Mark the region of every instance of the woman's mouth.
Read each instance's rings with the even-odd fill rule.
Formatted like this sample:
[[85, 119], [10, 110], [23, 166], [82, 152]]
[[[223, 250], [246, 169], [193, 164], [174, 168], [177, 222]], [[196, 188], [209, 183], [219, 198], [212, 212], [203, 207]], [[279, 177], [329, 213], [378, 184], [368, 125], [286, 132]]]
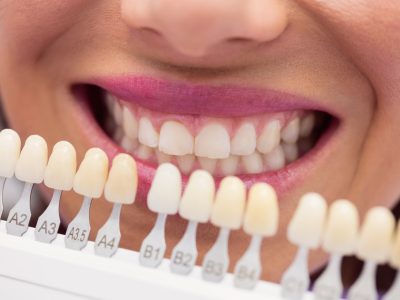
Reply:
[[[165, 162], [171, 162], [181, 170], [182, 174], [187, 175], [199, 168], [209, 171], [216, 179], [229, 175], [237, 175], [249, 184], [256, 181], [265, 181], [274, 185], [280, 192], [292, 181], [302, 178], [306, 175], [306, 165], [316, 158], [337, 127], [337, 118], [312, 102], [301, 98], [281, 93], [223, 86], [219, 87], [187, 86], [183, 84], [171, 83], [146, 77], [97, 79], [92, 82], [73, 85], [73, 93], [85, 104], [87, 116], [96, 122], [88, 122], [89, 126], [98, 126], [102, 132], [101, 145], [111, 156], [118, 152], [128, 152], [138, 161], [139, 175], [148, 185], [158, 165]], [[93, 132], [100, 133], [92, 130], [89, 139], [93, 139]]]

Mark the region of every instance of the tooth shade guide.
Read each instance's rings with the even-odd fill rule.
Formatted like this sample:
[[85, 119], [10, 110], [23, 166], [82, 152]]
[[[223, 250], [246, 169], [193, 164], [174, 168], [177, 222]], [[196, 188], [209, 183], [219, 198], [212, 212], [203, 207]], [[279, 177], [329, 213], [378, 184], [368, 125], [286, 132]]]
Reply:
[[273, 187], [265, 183], [256, 183], [251, 187], [249, 191], [246, 209], [245, 211], [243, 228], [246, 234], [263, 237], [267, 237], [275, 235], [278, 229], [279, 212], [277, 196]]
[[357, 209], [354, 204], [347, 200], [336, 200], [330, 207], [322, 241], [322, 247], [326, 252], [339, 255], [350, 255], [354, 254], [358, 238], [359, 224], [359, 217]]
[[195, 265], [198, 254], [196, 243], [196, 236], [198, 223], [193, 221], [189, 221], [187, 227], [183, 236], [181, 239], [173, 249], [170, 261], [170, 268], [171, 272], [183, 275], [188, 275], [193, 269]]
[[226, 228], [231, 230], [235, 230], [240, 229], [243, 220], [243, 216], [245, 208], [246, 192], [246, 188], [244, 184], [238, 177], [233, 176], [229, 176], [224, 178], [221, 182], [216, 194], [214, 205], [211, 214], [211, 218], [210, 220], [213, 225], [222, 228]]
[[265, 183], [255, 183], [250, 189], [248, 196], [247, 204], [244, 219], [244, 223], [243, 228], [246, 233], [252, 236], [250, 244], [246, 251], [236, 264], [234, 272], [234, 283], [236, 287], [247, 289], [251, 289], [254, 288], [261, 274], [261, 259], [260, 254], [262, 241], [263, 237], [268, 237], [276, 234], [278, 227], [279, 212], [277, 200], [277, 196], [273, 187]]
[[13, 235], [22, 236], [28, 229], [31, 216], [31, 208], [30, 206], [33, 184], [41, 183], [43, 180], [45, 169], [48, 158], [48, 150], [46, 141], [40, 135], [31, 135], [26, 140], [15, 166], [15, 176], [20, 180], [26, 182], [22, 193], [17, 203], [12, 208], [9, 213], [7, 220], [7, 232]]
[[3, 209], [3, 197], [4, 187], [6, 179], [14, 176], [16, 164], [20, 155], [21, 147], [21, 141], [19, 136], [14, 130], [10, 129], [3, 129], [0, 133], [0, 150], [1, 148], [0, 157], [0, 216], [2, 215]]
[[52, 198], [48, 206], [41, 216], [38, 219], [35, 229], [35, 240], [46, 243], [51, 243], [57, 236], [60, 224], [59, 208], [61, 197], [62, 191], [56, 189], [53, 194]]
[[97, 234], [95, 242], [95, 252], [97, 255], [109, 257], [113, 256], [117, 251], [121, 237], [120, 228], [120, 218], [122, 206], [124, 204], [131, 204], [134, 202], [136, 195], [138, 183], [137, 168], [135, 160], [130, 156], [126, 154], [119, 154], [114, 157], [105, 186], [104, 194], [107, 201], [114, 204], [110, 215], [107, 221], [100, 229]]
[[15, 175], [19, 180], [27, 183], [38, 184], [43, 181], [45, 169], [47, 164], [48, 156], [48, 150], [46, 141], [42, 137], [38, 135], [31, 135], [26, 139], [24, 146], [21, 151], [20, 155], [16, 163], [15, 170]]
[[240, 229], [242, 224], [246, 197], [246, 189], [244, 184], [239, 178], [232, 176], [228, 176], [222, 180], [216, 194], [214, 205], [211, 214], [211, 223], [220, 228], [220, 229], [217, 239], [209, 251], [205, 255], [202, 265], [202, 276], [204, 280], [215, 282], [219, 282], [222, 281], [228, 269], [229, 265], [228, 243], [229, 239], [230, 231]]
[[251, 239], [250, 243], [246, 251], [242, 256], [237, 262], [234, 269], [234, 283], [235, 287], [249, 290], [254, 288], [259, 280], [262, 270], [261, 265], [261, 259], [260, 255], [262, 243], [262, 236], [253, 235]]
[[6, 178], [10, 178], [14, 175], [17, 162], [20, 155], [21, 147], [21, 141], [19, 136], [14, 130], [10, 129], [3, 129], [0, 133], [0, 150], [1, 148], [0, 157], [0, 177]]
[[68, 191], [72, 189], [73, 185], [74, 177], [76, 173], [77, 162], [76, 161], [76, 151], [73, 145], [65, 141], [60, 142], [56, 143], [51, 154], [46, 167], [44, 174], [44, 183], [46, 186], [55, 190]]
[[343, 292], [343, 285], [341, 279], [341, 274], [342, 256], [334, 254], [331, 257], [329, 262], [323, 273], [319, 277], [315, 283], [313, 291], [315, 295], [315, 300], [336, 299], [340, 299]]
[[90, 208], [92, 199], [88, 197], [84, 197], [82, 205], [78, 213], [75, 217], [69, 224], [66, 231], [65, 240], [65, 246], [70, 249], [77, 250], [82, 250], [86, 246], [88, 241], [91, 228], [89, 219], [90, 217]]
[[92, 198], [99, 198], [103, 193], [105, 183], [107, 178], [109, 165], [108, 158], [105, 152], [98, 148], [92, 148], [87, 151], [83, 160], [82, 161], [74, 178], [73, 189], [76, 193], [85, 197]]
[[395, 228], [395, 220], [391, 211], [383, 207], [374, 207], [367, 212], [360, 230], [360, 234], [356, 249], [356, 254], [358, 258], [367, 261], [372, 261], [378, 264], [385, 263], [389, 258], [393, 236]]
[[104, 151], [98, 148], [91, 148], [86, 153], [74, 178], [73, 188], [76, 193], [85, 196], [81, 207], [78, 213], [69, 225], [68, 225], [65, 237], [65, 244], [67, 248], [78, 250], [83, 249], [87, 244], [91, 228], [90, 225], [90, 209], [92, 198], [97, 198], [102, 196], [108, 173], [108, 158]]
[[104, 191], [104, 196], [107, 201], [112, 203], [121, 204], [131, 204], [135, 201], [138, 184], [138, 179], [136, 162], [130, 155], [121, 153], [115, 156], [113, 160], [111, 168], [108, 174], [107, 180], [105, 184]]
[[[5, 222], [0, 222], [0, 257], [2, 258], [0, 284], [2, 288], [1, 296], [5, 299], [68, 299], [83, 298], [75, 295], [81, 295], [85, 298], [96, 299], [128, 299], [134, 290], [136, 295], [145, 295], [149, 299], [163, 299], [167, 297], [179, 300], [193, 299], [204, 300], [210, 299], [210, 295], [214, 300], [237, 299], [255, 300], [260, 299], [279, 299], [279, 288], [277, 284], [264, 281], [259, 282], [256, 289], [250, 292], [241, 291], [233, 286], [233, 275], [227, 274], [223, 282], [216, 284], [209, 283], [201, 280], [201, 267], [195, 266], [192, 273], [188, 276], [183, 277], [174, 275], [169, 273], [169, 260], [165, 260], [158, 270], [145, 269], [139, 265], [138, 259], [139, 253], [131, 250], [120, 248], [112, 258], [108, 259], [94, 255], [94, 241], [89, 241], [87, 247], [81, 251], [69, 251], [64, 248], [64, 235], [59, 234], [51, 245], [44, 245], [34, 241], [34, 229], [30, 227], [23, 238], [7, 235], [5, 229]], [[313, 299], [312, 293], [308, 293], [304, 299], [309, 300]], [[17, 261], [21, 267], [16, 267]], [[6, 277], [12, 276], [12, 281]]]
[[28, 230], [29, 222], [31, 217], [31, 213], [30, 202], [33, 185], [32, 183], [25, 183], [24, 188], [20, 197], [18, 201], [10, 211], [7, 220], [6, 229], [7, 227], [7, 233], [12, 235], [21, 236]]
[[221, 282], [225, 276], [229, 266], [228, 242], [229, 240], [230, 230], [225, 228], [221, 228], [218, 235], [217, 239], [211, 248], [206, 254], [203, 261], [202, 266], [202, 278], [207, 281], [216, 282]]
[[325, 199], [317, 193], [308, 193], [301, 197], [299, 204], [288, 226], [287, 235], [290, 242], [296, 245], [307, 247], [313, 249], [317, 248], [320, 245], [325, 224], [327, 205]]
[[325, 199], [317, 193], [308, 193], [302, 196], [287, 229], [287, 236], [289, 241], [299, 247], [295, 259], [283, 275], [281, 282], [282, 288], [281, 294], [284, 299], [302, 299], [309, 285], [310, 281], [308, 270], [308, 253], [310, 248], [315, 249], [320, 245], [323, 231], [325, 224], [327, 205]]
[[354, 252], [358, 235], [359, 219], [358, 212], [354, 204], [347, 200], [337, 200], [330, 206], [323, 238], [322, 246], [325, 251], [331, 254], [331, 257], [327, 267], [322, 274], [317, 280], [314, 286], [314, 292], [316, 295], [316, 300], [322, 300], [329, 296], [332, 299], [339, 299], [343, 292], [343, 284], [341, 280], [341, 269], [342, 257], [345, 255], [352, 255]]
[[194, 267], [198, 254], [196, 240], [197, 227], [198, 223], [205, 223], [209, 220], [213, 204], [215, 193], [215, 185], [213, 177], [207, 172], [203, 170], [197, 170], [191, 174], [185, 190], [184, 191], [180, 202], [179, 213], [181, 217], [189, 221], [184, 234], [182, 238], [173, 249], [171, 259], [170, 268], [172, 272], [185, 275], [189, 274]]
[[[259, 237], [255, 236], [253, 239], [253, 244], [255, 245], [259, 244], [257, 242], [257, 239], [259, 242]], [[121, 206], [117, 204], [116, 206], [115, 204], [115, 211], [117, 211], [118, 212], [117, 215], [119, 215], [119, 214], [118, 210], [120, 210]], [[223, 235], [227, 236], [226, 231], [224, 230], [220, 230], [225, 232], [221, 232], [221, 234], [219, 235], [223, 236]], [[165, 224], [165, 220], [164, 216], [160, 216], [161, 221], [164, 217], [164, 222]], [[191, 230], [196, 227], [192, 226], [194, 225], [189, 225], [189, 228], [193, 228]], [[102, 242], [102, 243], [106, 244], [106, 241]], [[84, 202], [85, 204], [86, 200], [86, 198]], [[254, 247], [255, 249], [259, 247]], [[111, 214], [114, 215], [114, 213]], [[114, 219], [116, 219], [115, 217]], [[101, 243], [101, 240], [100, 241]]]
[[155, 268], [159, 266], [163, 260], [166, 248], [165, 235], [165, 226], [167, 215], [159, 213], [157, 217], [154, 227], [141, 244], [139, 260], [141, 265], [152, 268]]
[[392, 244], [395, 225], [395, 220], [390, 210], [383, 207], [374, 207], [369, 210], [365, 217], [360, 230], [359, 238], [356, 250], [356, 255], [365, 261], [361, 274], [350, 289], [348, 295], [348, 300], [356, 300], [361, 298], [372, 299], [378, 299], [378, 293], [375, 281], [377, 265], [387, 262]]
[[147, 204], [150, 210], [158, 214], [154, 227], [143, 241], [140, 250], [139, 260], [142, 265], [153, 268], [158, 267], [161, 263], [165, 253], [166, 248], [165, 233], [165, 225], [168, 214], [176, 214], [178, 211], [182, 188], [182, 181], [180, 172], [175, 166], [169, 163], [166, 163], [159, 166], [153, 179], [147, 198]]
[[121, 237], [120, 228], [120, 216], [121, 212], [122, 204], [116, 202], [113, 206], [112, 211], [108, 219], [104, 225], [100, 228], [97, 234], [95, 241], [94, 248], [96, 255], [107, 257], [111, 257], [117, 252], [119, 245]]
[[175, 214], [178, 212], [181, 195], [182, 187], [182, 182], [181, 175], [177, 167], [170, 163], [164, 163], [158, 167], [149, 191], [147, 197], [147, 202], [148, 208], [152, 211], [156, 213], [165, 214]]
[[38, 219], [35, 230], [35, 239], [42, 242], [49, 243], [53, 241], [56, 238], [60, 224], [59, 208], [62, 191], [67, 191], [72, 189], [74, 177], [76, 172], [76, 152], [74, 147], [68, 142], [62, 141], [57, 143], [54, 147], [47, 164], [44, 175], [44, 184], [48, 187], [54, 189], [52, 198], [44, 213]]

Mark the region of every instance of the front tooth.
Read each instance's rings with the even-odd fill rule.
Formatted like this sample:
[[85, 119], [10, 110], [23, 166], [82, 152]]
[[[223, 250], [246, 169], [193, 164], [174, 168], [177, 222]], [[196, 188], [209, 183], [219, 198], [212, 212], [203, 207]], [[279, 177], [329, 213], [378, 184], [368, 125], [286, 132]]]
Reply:
[[212, 159], [203, 157], [198, 157], [198, 161], [200, 165], [201, 168], [213, 174], [216, 168], [217, 161], [216, 159]]
[[173, 165], [169, 163], [166, 163], [159, 166], [157, 170], [150, 188], [147, 199], [147, 203], [150, 210], [157, 213], [170, 214], [176, 214], [178, 211], [181, 194], [182, 184], [181, 175], [178, 169]]
[[167, 162], [171, 162], [172, 158], [173, 157], [160, 151], [156, 150], [155, 152], [158, 164], [167, 163]]
[[192, 154], [193, 152], [194, 139], [193, 137], [183, 124], [175, 121], [166, 121], [162, 126], [160, 131], [159, 144], [159, 150], [167, 154], [174, 155], [181, 155]]
[[263, 170], [263, 162], [262, 157], [258, 152], [254, 152], [254, 153], [250, 155], [244, 156], [241, 158], [242, 162], [242, 166], [243, 166], [246, 173], [252, 174], [261, 173]]
[[194, 155], [188, 154], [190, 155], [178, 156], [176, 158], [177, 162], [179, 167], [183, 174], [189, 174], [191, 171], [196, 158]]
[[122, 108], [120, 104], [116, 99], [114, 102], [114, 106], [113, 113], [115, 122], [117, 125], [121, 125], [122, 123], [122, 117], [123, 119], [122, 112]]
[[139, 159], [146, 160], [147, 160], [152, 157], [153, 153], [153, 149], [144, 145], [140, 145], [137, 149], [136, 151], [136, 155]]
[[231, 142], [231, 148], [230, 153], [236, 155], [250, 155], [255, 151], [257, 139], [256, 135], [256, 131], [252, 123], [245, 123], [240, 126]]
[[207, 172], [203, 170], [195, 170], [191, 175], [188, 182], [180, 203], [179, 212], [180, 216], [188, 220], [203, 223], [208, 222], [211, 212], [214, 199], [215, 191], [215, 185], [213, 177]]
[[282, 146], [283, 151], [286, 159], [289, 163], [294, 161], [298, 159], [299, 153], [297, 144], [291, 144], [283, 143]]
[[84, 159], [83, 159], [75, 176], [73, 186], [74, 191], [79, 194], [88, 197], [95, 198], [99, 198], [102, 194], [107, 177], [108, 169], [108, 158], [104, 151], [98, 148], [90, 148], [86, 153]]
[[135, 160], [131, 156], [127, 154], [119, 154], [114, 157], [112, 164], [105, 186], [104, 191], [104, 195], [106, 199], [110, 202], [114, 203], [127, 204], [132, 204], [135, 200], [138, 183], [137, 169]]
[[45, 168], [44, 181], [45, 185], [53, 189], [65, 191], [71, 190], [73, 186], [73, 182], [76, 171], [77, 164], [76, 159], [76, 151], [73, 145], [66, 141], [62, 141], [55, 144], [55, 145], [49, 159], [46, 169]]
[[301, 198], [298, 206], [289, 224], [287, 233], [289, 241], [294, 244], [310, 248], [316, 248], [319, 246], [324, 228], [327, 207], [325, 199], [318, 194], [314, 193], [308, 193]]
[[245, 205], [246, 195], [246, 188], [243, 182], [238, 178], [233, 176], [229, 176], [224, 178], [221, 182], [218, 190], [216, 194], [215, 202], [212, 210], [211, 219], [212, 224], [221, 228], [225, 228], [233, 230], [240, 228], [242, 223]]
[[256, 183], [250, 188], [244, 220], [243, 228], [246, 233], [250, 235], [267, 236], [271, 236], [276, 234], [278, 227], [279, 212], [277, 200], [277, 196], [273, 187], [265, 183]]
[[15, 171], [16, 164], [20, 155], [21, 147], [21, 141], [19, 136], [14, 130], [10, 129], [5, 129], [0, 132], [0, 176], [3, 177], [9, 178], [13, 176]]
[[34, 183], [39, 183], [43, 181], [44, 175], [45, 170], [48, 158], [48, 150], [46, 141], [42, 137], [38, 135], [31, 135], [27, 139], [16, 164], [15, 175], [18, 179], [25, 182]]
[[148, 118], [144, 117], [140, 119], [139, 124], [138, 138], [140, 143], [152, 148], [156, 148], [158, 145], [159, 136], [157, 132]]
[[268, 154], [267, 153], [264, 157], [264, 161], [266, 169], [267, 170], [277, 170], [283, 168], [285, 165], [285, 155], [283, 150], [281, 146], [277, 146], [273, 151]]
[[123, 118], [123, 129], [125, 133], [125, 136], [132, 140], [136, 140], [138, 137], [138, 124], [137, 120], [135, 116], [127, 107], [123, 107], [122, 120]]
[[300, 127], [300, 136], [302, 137], [306, 137], [310, 136], [315, 124], [315, 115], [312, 113], [311, 113], [307, 115], [301, 120]]
[[346, 200], [337, 200], [330, 207], [326, 225], [326, 228], [324, 233], [322, 246], [325, 251], [335, 254], [345, 255], [349, 255], [353, 254], [358, 236], [359, 219], [358, 212], [354, 204]]
[[356, 252], [357, 256], [361, 259], [378, 263], [384, 263], [388, 258], [391, 248], [391, 244], [395, 226], [395, 220], [390, 210], [383, 207], [376, 207], [369, 210], [362, 225], [359, 238]]
[[227, 158], [219, 161], [219, 168], [222, 174], [222, 175], [226, 176], [229, 175], [233, 175], [236, 173], [239, 162], [239, 157], [234, 155], [231, 155]]
[[226, 129], [222, 125], [218, 124], [209, 124], [202, 128], [202, 129], [196, 137], [195, 140], [195, 152], [196, 156], [198, 156], [216, 159], [223, 159], [229, 157], [230, 149], [230, 138], [228, 133]]
[[257, 150], [262, 153], [268, 153], [278, 146], [280, 142], [280, 134], [281, 126], [279, 121], [278, 120], [274, 120], [267, 123], [264, 127], [257, 141]]
[[291, 144], [296, 143], [299, 137], [300, 127], [300, 121], [298, 117], [296, 117], [296, 118], [290, 121], [282, 131], [281, 136], [282, 140], [287, 143]]

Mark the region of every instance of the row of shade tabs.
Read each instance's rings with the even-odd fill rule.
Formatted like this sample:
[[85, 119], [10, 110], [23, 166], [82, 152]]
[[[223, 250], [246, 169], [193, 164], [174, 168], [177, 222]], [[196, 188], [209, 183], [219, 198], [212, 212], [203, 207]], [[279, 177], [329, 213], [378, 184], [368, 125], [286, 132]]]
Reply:
[[[279, 219], [277, 196], [273, 188], [265, 183], [254, 183], [247, 192], [244, 184], [239, 178], [232, 176], [224, 177], [216, 190], [214, 178], [203, 169], [192, 172], [183, 193], [181, 174], [173, 164], [165, 163], [158, 167], [147, 197], [148, 208], [158, 215], [154, 227], [142, 243], [139, 258], [141, 265], [155, 268], [161, 264], [166, 249], [165, 226], [167, 216], [177, 214], [189, 221], [184, 235], [174, 248], [170, 260], [170, 268], [172, 272], [184, 275], [190, 274], [195, 265], [197, 256], [196, 233], [198, 224], [209, 222], [220, 229], [217, 239], [202, 261], [202, 275], [204, 280], [216, 282], [222, 281], [229, 267], [228, 243], [230, 232], [241, 228], [252, 237], [249, 246], [234, 268], [234, 285], [239, 288], [250, 289], [255, 286], [262, 272], [262, 265], [260, 252], [263, 239], [277, 234]], [[65, 236], [66, 248], [81, 250], [87, 245], [90, 231], [89, 212], [92, 199], [101, 197], [103, 193], [106, 200], [114, 204], [110, 217], [98, 232], [94, 246], [96, 255], [110, 257], [117, 251], [121, 236], [119, 227], [121, 207], [134, 202], [138, 185], [136, 162], [129, 154], [119, 154], [114, 157], [110, 169], [107, 156], [101, 149], [93, 148], [88, 150], [78, 169], [74, 146], [65, 141], [57, 142], [49, 158], [46, 140], [36, 134], [28, 137], [22, 149], [19, 135], [11, 129], [4, 129], [0, 134], [0, 189], [2, 194], [6, 179], [15, 176], [25, 184], [21, 197], [9, 213], [6, 225], [7, 233], [22, 236], [27, 230], [31, 216], [30, 198], [33, 185], [41, 183], [54, 190], [53, 196], [46, 210], [39, 218], [35, 228], [35, 239], [41, 242], [50, 243], [56, 238], [60, 224], [59, 205], [62, 191], [72, 190], [84, 197], [80, 211], [68, 226]], [[288, 240], [299, 248], [292, 263], [281, 278], [282, 298], [293, 300], [301, 299], [309, 287], [308, 251], [321, 247], [332, 256], [325, 270], [315, 283], [313, 288], [315, 299], [324, 300], [339, 299], [343, 293], [343, 285], [341, 279], [341, 263], [344, 255], [355, 255], [366, 262], [361, 275], [348, 292], [348, 299], [377, 300], [375, 277], [377, 265], [388, 262], [395, 268], [400, 269], [400, 229], [395, 230], [395, 219], [388, 209], [381, 207], [372, 208], [367, 213], [360, 227], [358, 209], [348, 200], [335, 200], [329, 207], [323, 197], [315, 193], [308, 193], [301, 198], [287, 229]], [[400, 275], [398, 275], [392, 288], [385, 296], [385, 300], [400, 300]]]

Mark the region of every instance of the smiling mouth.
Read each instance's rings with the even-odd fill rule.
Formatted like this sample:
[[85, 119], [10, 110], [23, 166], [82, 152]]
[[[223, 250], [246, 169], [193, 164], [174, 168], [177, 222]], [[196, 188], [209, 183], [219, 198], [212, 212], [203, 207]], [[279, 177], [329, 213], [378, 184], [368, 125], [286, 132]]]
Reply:
[[298, 165], [318, 147], [334, 129], [337, 118], [306, 100], [276, 92], [266, 92], [258, 91], [228, 87], [216, 87], [188, 86], [145, 78], [129, 78], [98, 80], [88, 83], [80, 83], [73, 86], [74, 94], [86, 103], [92, 118], [118, 151], [128, 152], [146, 169], [155, 170], [160, 163], [170, 162], [177, 166], [184, 176], [197, 169], [206, 169], [217, 179], [227, 175], [236, 175], [247, 181], [270, 181], [284, 180], [284, 174], [292, 176], [296, 165]]

